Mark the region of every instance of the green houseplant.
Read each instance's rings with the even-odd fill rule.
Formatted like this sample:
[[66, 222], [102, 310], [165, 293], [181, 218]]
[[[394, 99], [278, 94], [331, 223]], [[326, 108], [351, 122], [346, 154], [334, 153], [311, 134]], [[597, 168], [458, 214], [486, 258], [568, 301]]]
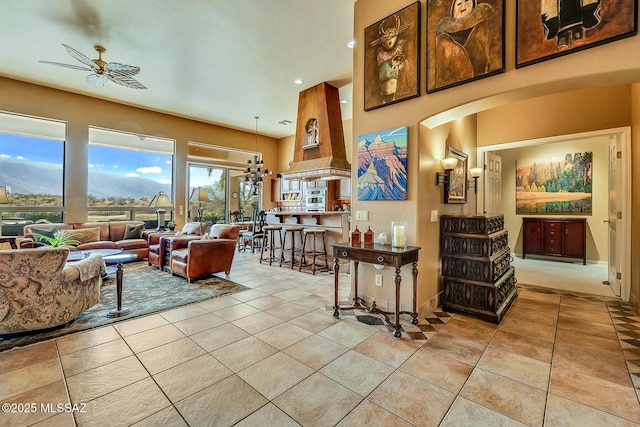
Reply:
[[73, 246], [77, 246], [80, 242], [74, 239], [75, 235], [74, 233], [66, 233], [64, 234], [58, 231], [51, 236], [46, 235], [38, 233], [34, 233], [34, 244], [42, 246], [58, 247]]

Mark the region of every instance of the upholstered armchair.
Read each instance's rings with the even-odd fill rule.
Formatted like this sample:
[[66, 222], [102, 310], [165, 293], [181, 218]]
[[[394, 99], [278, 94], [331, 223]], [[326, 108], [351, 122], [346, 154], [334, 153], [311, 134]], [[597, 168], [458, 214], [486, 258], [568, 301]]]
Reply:
[[211, 229], [209, 233], [199, 239], [175, 238], [171, 242], [171, 274], [187, 278], [191, 282], [198, 278], [208, 276], [220, 272], [224, 272], [229, 275], [235, 252], [236, 245], [240, 230], [238, 225], [216, 224]]
[[69, 252], [68, 248], [38, 248], [40, 249], [0, 250], [0, 335], [41, 330], [63, 325], [73, 320], [80, 314], [99, 302], [102, 277], [106, 273], [104, 263], [100, 256], [92, 256], [73, 262], [66, 263]]
[[149, 249], [148, 258], [148, 264], [158, 266], [162, 270], [165, 265], [168, 264], [169, 255], [164, 253], [168, 246], [168, 244], [164, 242], [166, 238], [172, 238], [176, 236], [198, 238], [203, 234], [201, 228], [205, 230], [207, 225], [199, 222], [188, 222], [183, 226], [182, 230], [176, 233], [151, 233], [147, 236]]

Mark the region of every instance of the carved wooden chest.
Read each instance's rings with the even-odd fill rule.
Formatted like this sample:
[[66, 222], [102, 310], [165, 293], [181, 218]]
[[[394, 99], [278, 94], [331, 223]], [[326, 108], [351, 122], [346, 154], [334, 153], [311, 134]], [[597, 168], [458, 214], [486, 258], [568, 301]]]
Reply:
[[442, 274], [444, 278], [443, 301], [443, 309], [450, 311], [462, 311], [472, 313], [496, 323], [500, 322], [517, 296], [515, 269], [510, 266], [510, 251], [508, 245], [508, 232], [504, 228], [504, 217], [500, 214], [495, 215], [442, 215], [441, 220], [441, 242]]

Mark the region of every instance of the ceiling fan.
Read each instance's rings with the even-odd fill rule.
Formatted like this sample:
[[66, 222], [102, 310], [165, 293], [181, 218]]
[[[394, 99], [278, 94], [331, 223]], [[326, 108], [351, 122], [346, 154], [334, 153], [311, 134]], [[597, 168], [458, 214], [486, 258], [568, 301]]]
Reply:
[[146, 87], [132, 77], [140, 72], [140, 67], [123, 64], [114, 62], [108, 63], [102, 60], [102, 54], [107, 51], [103, 46], [95, 45], [94, 48], [98, 53], [98, 58], [93, 60], [76, 50], [68, 46], [63, 44], [68, 53], [75, 59], [85, 65], [86, 67], [49, 61], [40, 61], [38, 62], [74, 69], [93, 72], [85, 78], [87, 83], [93, 86], [103, 86], [107, 80], [129, 88], [138, 89], [146, 89]]

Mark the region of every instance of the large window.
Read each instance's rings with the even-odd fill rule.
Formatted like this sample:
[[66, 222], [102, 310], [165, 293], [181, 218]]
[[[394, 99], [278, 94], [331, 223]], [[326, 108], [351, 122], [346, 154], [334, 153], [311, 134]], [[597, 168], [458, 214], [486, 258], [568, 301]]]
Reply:
[[[172, 201], [173, 163], [174, 141], [162, 138], [120, 132], [90, 127], [89, 132], [88, 165], [88, 191], [87, 200], [90, 221], [103, 221], [123, 219], [136, 219], [148, 221], [150, 226], [154, 226], [153, 221], [157, 218], [153, 210], [137, 209], [130, 208], [147, 208], [155, 195], [163, 191]], [[165, 210], [172, 211], [168, 206]]]
[[65, 126], [63, 122], [0, 112], [0, 186], [6, 187], [9, 203], [0, 205], [0, 210], [3, 222], [1, 235], [20, 235], [24, 224], [42, 220], [60, 223], [63, 219], [64, 207], [64, 171], [63, 173]]

